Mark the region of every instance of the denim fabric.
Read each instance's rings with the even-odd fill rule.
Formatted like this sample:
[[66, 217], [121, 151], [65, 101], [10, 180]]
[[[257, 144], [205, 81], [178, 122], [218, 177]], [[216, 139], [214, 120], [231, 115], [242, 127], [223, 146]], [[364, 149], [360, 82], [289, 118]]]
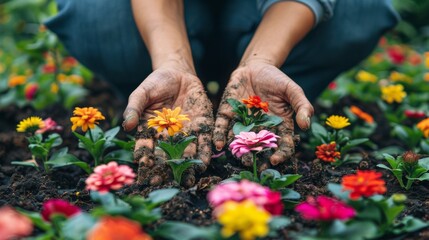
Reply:
[[[130, 2], [125, 0], [57, 0], [59, 13], [45, 23], [48, 28], [57, 34], [71, 54], [87, 67], [103, 78], [113, 83], [126, 94], [135, 88], [151, 71], [150, 58], [134, 22]], [[391, 6], [390, 0], [338, 0], [335, 5], [335, 14], [328, 21], [323, 21], [306, 36], [294, 49], [281, 69], [302, 87], [310, 100], [314, 100], [327, 85], [331, 81], [342, 72], [352, 67], [361, 61], [373, 50], [382, 34], [394, 26], [398, 20], [398, 16]], [[214, 14], [213, 4], [205, 4], [211, 1], [185, 0], [185, 21], [198, 74], [204, 78], [220, 79], [225, 82], [233, 67], [237, 65], [239, 60], [255, 31], [262, 16], [256, 1], [246, 0], [227, 0], [214, 3], [220, 10], [218, 15]]]

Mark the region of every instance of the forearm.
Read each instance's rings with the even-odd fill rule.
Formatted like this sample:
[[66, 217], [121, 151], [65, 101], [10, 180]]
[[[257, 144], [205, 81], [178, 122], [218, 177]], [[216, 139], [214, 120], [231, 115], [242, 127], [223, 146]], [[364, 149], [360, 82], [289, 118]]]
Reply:
[[259, 26], [241, 59], [241, 66], [253, 61], [262, 61], [269, 63], [278, 67], [282, 66], [287, 57], [294, 46], [312, 29], [315, 22], [315, 17], [312, 11], [306, 5], [292, 1], [284, 1], [272, 5], [265, 13]]
[[195, 73], [191, 50], [186, 31], [184, 17], [183, 0], [132, 0], [132, 5], [134, 18], [140, 33], [150, 54], [152, 63], [152, 68], [155, 70], [162, 66], [173, 66], [182, 68], [182, 70]]

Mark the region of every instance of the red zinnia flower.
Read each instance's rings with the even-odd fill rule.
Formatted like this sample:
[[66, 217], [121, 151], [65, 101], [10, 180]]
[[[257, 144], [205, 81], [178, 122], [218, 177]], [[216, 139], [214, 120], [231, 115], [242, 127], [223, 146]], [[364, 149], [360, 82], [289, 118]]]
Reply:
[[421, 111], [409, 110], [405, 110], [404, 113], [407, 118], [416, 119], [425, 118], [426, 116], [425, 112]]
[[44, 201], [43, 207], [41, 213], [42, 216], [45, 221], [50, 221], [54, 214], [55, 215], [62, 215], [68, 218], [72, 216], [81, 212], [80, 208], [71, 204], [68, 202], [64, 200], [60, 199], [52, 199], [45, 202]]
[[34, 83], [30, 83], [25, 87], [24, 92], [25, 98], [29, 101], [33, 100], [36, 95], [38, 88], [38, 84]]
[[389, 57], [394, 64], [401, 64], [405, 61], [406, 57], [404, 51], [404, 50], [401, 46], [397, 45], [390, 47], [387, 51], [387, 53]]
[[377, 194], [383, 194], [386, 192], [385, 181], [381, 178], [382, 174], [378, 172], [371, 170], [366, 171], [358, 170], [356, 174], [347, 175], [342, 177], [342, 186], [344, 190], [351, 190], [350, 199], [355, 200], [362, 196], [367, 197]]
[[295, 211], [299, 212], [304, 219], [309, 220], [325, 221], [342, 220], [347, 220], [355, 216], [356, 214], [355, 210], [351, 207], [344, 203], [336, 199], [325, 196], [319, 196], [315, 198], [313, 197], [308, 197], [306, 201], [299, 204], [295, 207]]
[[317, 151], [315, 153], [317, 158], [326, 162], [334, 162], [341, 157], [341, 153], [337, 151], [336, 150], [336, 143], [334, 142], [329, 143], [331, 144], [323, 144], [316, 147], [317, 149]]
[[256, 108], [262, 109], [263, 111], [268, 112], [268, 102], [262, 102], [261, 98], [258, 96], [251, 96], [247, 99], [242, 99], [242, 101], [249, 109], [253, 107]]

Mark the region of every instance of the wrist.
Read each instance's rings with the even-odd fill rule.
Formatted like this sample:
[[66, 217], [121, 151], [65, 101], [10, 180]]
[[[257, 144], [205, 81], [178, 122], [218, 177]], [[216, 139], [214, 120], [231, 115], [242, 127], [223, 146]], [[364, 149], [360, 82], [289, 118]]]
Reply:
[[187, 53], [180, 49], [172, 53], [166, 53], [154, 55], [152, 58], [152, 66], [153, 70], [156, 70], [160, 68], [167, 68], [174, 69], [191, 74], [196, 75], [196, 73], [194, 65], [190, 51]]

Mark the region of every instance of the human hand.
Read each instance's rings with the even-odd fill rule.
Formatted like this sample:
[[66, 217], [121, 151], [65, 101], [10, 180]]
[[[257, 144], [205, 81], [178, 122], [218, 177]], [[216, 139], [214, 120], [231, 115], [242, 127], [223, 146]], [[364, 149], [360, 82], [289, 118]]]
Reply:
[[[248, 98], [250, 96], [259, 95], [263, 101], [269, 102], [269, 114], [276, 115], [283, 118], [283, 122], [274, 129], [280, 137], [277, 150], [270, 157], [270, 164], [276, 165], [292, 157], [295, 145], [293, 137], [294, 127], [293, 117], [294, 111], [296, 114], [296, 120], [299, 127], [304, 130], [310, 128], [310, 118], [313, 114], [313, 107], [305, 96], [303, 90], [291, 79], [275, 66], [265, 62], [256, 60], [242, 65], [233, 72], [224, 92], [218, 111], [216, 118], [213, 140], [217, 150], [222, 149], [226, 143], [230, 141], [233, 135], [231, 122], [234, 117], [231, 106], [228, 104], [227, 99], [232, 98], [239, 100]], [[248, 165], [252, 163], [251, 156], [243, 156], [242, 159], [243, 164]]]
[[[186, 114], [191, 121], [184, 122], [183, 132], [197, 136], [197, 143], [191, 143], [185, 150], [183, 158], [199, 159], [203, 161], [205, 166], [198, 166], [198, 171], [204, 171], [210, 162], [211, 156], [211, 141], [213, 121], [212, 106], [199, 79], [194, 74], [178, 69], [170, 67], [160, 67], [151, 74], [133, 91], [129, 97], [128, 104], [123, 114], [124, 118], [123, 127], [126, 131], [130, 131], [137, 126], [136, 141], [134, 157], [139, 163], [139, 181], [148, 181], [152, 185], [159, 185], [169, 175], [165, 173], [170, 170], [165, 161], [165, 155], [163, 152], [155, 151], [156, 139], [165, 138], [168, 136], [166, 132], [156, 133], [155, 129], [147, 127], [147, 120], [154, 115], [154, 110], [161, 111], [163, 107], [173, 109], [180, 106], [182, 110], [181, 114]], [[195, 178], [192, 168], [184, 178], [185, 185], [193, 185]]]

